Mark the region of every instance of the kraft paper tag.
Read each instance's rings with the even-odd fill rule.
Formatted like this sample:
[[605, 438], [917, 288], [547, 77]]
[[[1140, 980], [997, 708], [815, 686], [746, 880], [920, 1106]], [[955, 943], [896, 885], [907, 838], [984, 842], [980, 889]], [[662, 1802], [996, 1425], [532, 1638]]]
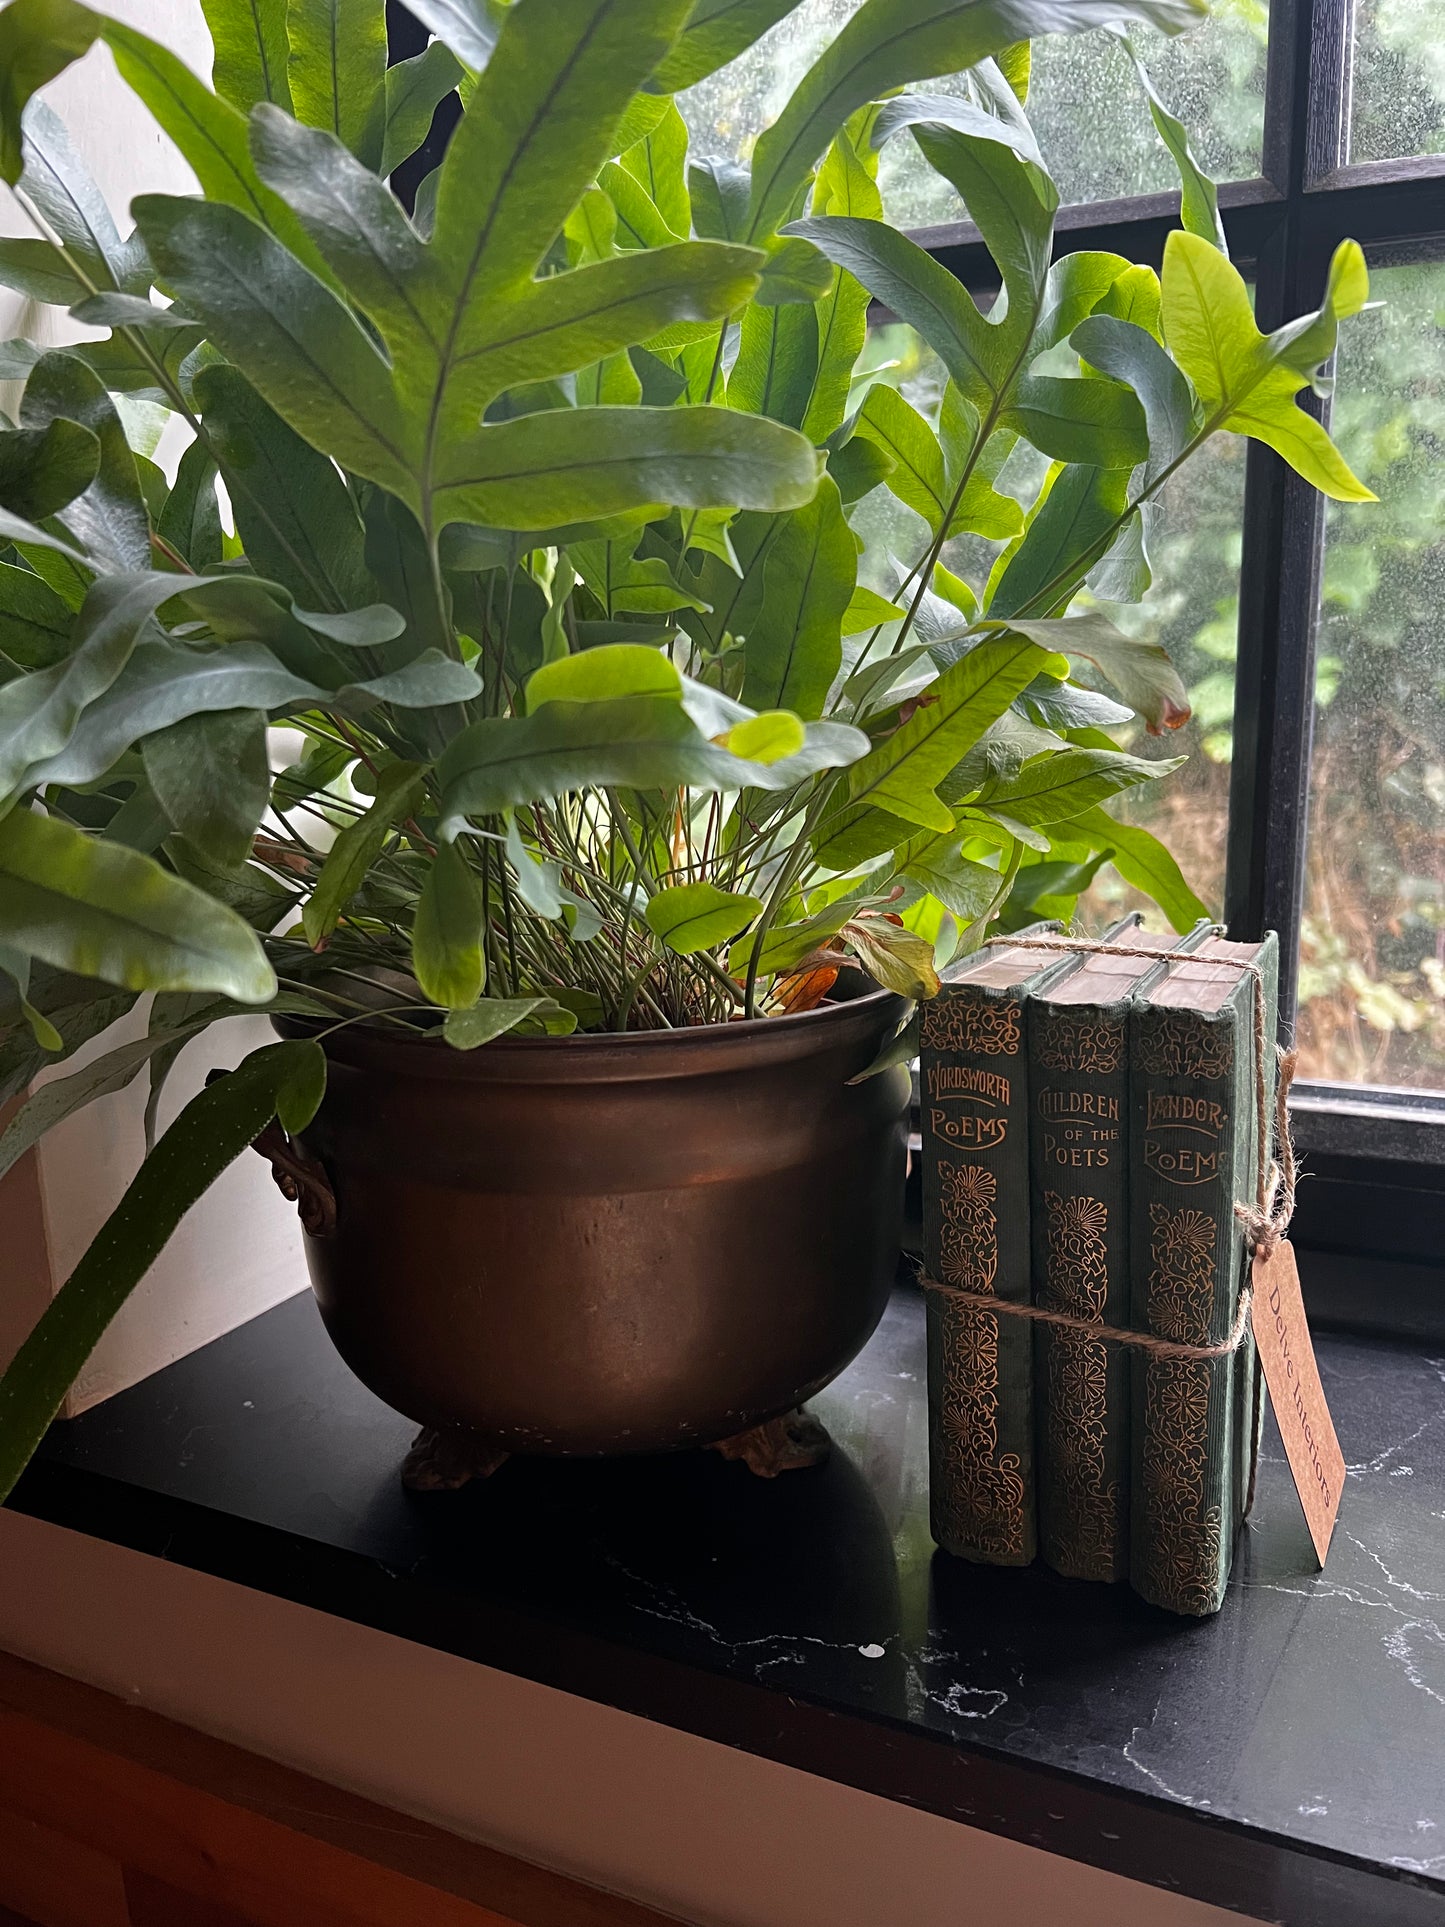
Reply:
[[1345, 1465], [1323, 1391], [1303, 1305], [1294, 1252], [1288, 1241], [1281, 1239], [1267, 1259], [1255, 1254], [1252, 1265], [1252, 1322], [1261, 1362], [1292, 1474], [1320, 1566], [1324, 1565], [1344, 1485]]

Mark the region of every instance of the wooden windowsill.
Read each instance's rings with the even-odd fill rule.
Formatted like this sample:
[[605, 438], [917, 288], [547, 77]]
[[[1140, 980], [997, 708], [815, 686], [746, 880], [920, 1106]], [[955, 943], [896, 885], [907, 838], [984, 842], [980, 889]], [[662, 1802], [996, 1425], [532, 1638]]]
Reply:
[[0, 1653], [0, 1927], [13, 1916], [36, 1927], [423, 1927], [669, 1927], [664, 1916], [388, 1809], [69, 1679]]

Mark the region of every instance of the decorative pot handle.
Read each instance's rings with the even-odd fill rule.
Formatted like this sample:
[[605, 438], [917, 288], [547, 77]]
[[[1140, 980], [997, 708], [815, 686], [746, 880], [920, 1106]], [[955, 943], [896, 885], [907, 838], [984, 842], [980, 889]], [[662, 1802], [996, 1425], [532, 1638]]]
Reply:
[[252, 1148], [269, 1161], [274, 1181], [284, 1196], [297, 1204], [303, 1229], [313, 1237], [324, 1237], [334, 1232], [337, 1215], [336, 1199], [324, 1166], [284, 1131], [279, 1122], [274, 1119], [253, 1142]]
[[[330, 1235], [335, 1229], [337, 1214], [335, 1195], [324, 1166], [294, 1138], [288, 1136], [278, 1120], [274, 1118], [252, 1142], [252, 1148], [269, 1162], [273, 1179], [283, 1196], [296, 1203], [303, 1228], [310, 1236], [320, 1238]], [[207, 1076], [207, 1085], [227, 1075], [225, 1069], [214, 1069]]]

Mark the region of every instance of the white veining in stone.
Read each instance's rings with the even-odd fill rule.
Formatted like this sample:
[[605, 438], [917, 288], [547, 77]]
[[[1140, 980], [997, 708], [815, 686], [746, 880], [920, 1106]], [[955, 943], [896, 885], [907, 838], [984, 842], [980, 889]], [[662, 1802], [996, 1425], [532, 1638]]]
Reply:
[[1192, 1808], [1208, 1809], [1213, 1805], [1210, 1800], [1190, 1795], [1173, 1786], [1156, 1770], [1139, 1757], [1136, 1751], [1141, 1734], [1152, 1732], [1161, 1708], [1157, 1704], [1147, 1726], [1136, 1725], [1122, 1750], [1123, 1758], [1139, 1773], [1170, 1798]]
[[657, 1584], [609, 1555], [604, 1562], [647, 1597], [633, 1601], [634, 1607], [645, 1615], [699, 1634], [733, 1656], [747, 1655], [756, 1674], [780, 1665], [800, 1665], [806, 1662], [802, 1647], [813, 1647], [842, 1654], [859, 1654], [870, 1659], [883, 1658], [898, 1636], [889, 1634], [886, 1643], [872, 1642], [860, 1645], [853, 1641], [825, 1639], [814, 1635], [795, 1633], [766, 1634], [732, 1640], [710, 1621], [695, 1613], [669, 1588]]
[[1445, 1636], [1435, 1621], [1410, 1619], [1385, 1637], [1382, 1643], [1387, 1654], [1400, 1665], [1412, 1687], [1445, 1707], [1445, 1693], [1423, 1676], [1420, 1659], [1409, 1637], [1413, 1633], [1421, 1633], [1440, 1650], [1434, 1657], [1445, 1657]]
[[[927, 1696], [930, 1702], [953, 1717], [971, 1720], [990, 1718], [1008, 1704], [1008, 1695], [999, 1689], [978, 1687], [955, 1683], [942, 1694], [928, 1691]], [[983, 1704], [975, 1705], [965, 1704], [971, 1699], [978, 1699]]]
[[1445, 1593], [1419, 1590], [1408, 1582], [1395, 1576], [1389, 1569], [1378, 1553], [1351, 1534], [1345, 1534], [1350, 1541], [1378, 1567], [1390, 1588], [1406, 1593], [1413, 1599], [1426, 1603], [1445, 1603]]

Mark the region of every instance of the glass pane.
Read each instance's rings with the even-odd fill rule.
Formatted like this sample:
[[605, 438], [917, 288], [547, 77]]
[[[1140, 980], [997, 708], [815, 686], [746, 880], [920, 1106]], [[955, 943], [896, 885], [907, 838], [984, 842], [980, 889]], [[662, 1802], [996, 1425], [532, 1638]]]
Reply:
[[1330, 506], [1319, 651], [1300, 997], [1301, 1074], [1326, 1080], [1445, 1088], [1445, 564], [1440, 478], [1445, 437], [1445, 264], [1379, 270], [1371, 290], [1385, 305], [1353, 322], [1343, 337], [1333, 427], [1348, 460], [1381, 498], [1378, 505]]
[[[1187, 686], [1193, 714], [1182, 730], [1152, 737], [1136, 722], [1109, 731], [1118, 746], [1145, 758], [1189, 757], [1182, 769], [1156, 786], [1145, 785], [1109, 802], [1110, 813], [1148, 829], [1165, 843], [1212, 915], [1223, 905], [1246, 444], [1236, 436], [1219, 434], [1166, 487], [1148, 543], [1154, 584], [1143, 605], [1097, 603], [1121, 629], [1165, 647]], [[947, 377], [936, 357], [912, 330], [897, 324], [873, 329], [849, 406], [859, 405], [871, 380], [888, 380], [932, 421]], [[861, 572], [885, 595], [895, 591], [889, 556], [910, 567], [928, 545], [924, 521], [882, 487], [865, 497], [850, 517], [867, 544]], [[1094, 931], [1131, 909], [1142, 909], [1150, 928], [1168, 928], [1157, 909], [1110, 868], [1101, 872], [1081, 904], [1084, 927]], [[948, 542], [942, 559], [979, 593], [1002, 544], [967, 535]], [[1003, 470], [997, 486], [1031, 503], [1047, 467], [1045, 459], [1023, 444]]]
[[[1066, 203], [1174, 188], [1178, 177], [1154, 130], [1129, 62], [1120, 48], [1100, 33], [1035, 41], [1030, 110], [1046, 157]], [[1263, 0], [1219, 0], [1208, 23], [1172, 41], [1144, 28], [1138, 32], [1139, 48], [1163, 97], [1190, 128], [1200, 160], [1221, 180], [1254, 176], [1260, 167], [1267, 13]], [[804, 73], [856, 9], [859, 0], [806, 0], [735, 62], [679, 96], [696, 151], [746, 159], [759, 132], [775, 119]], [[880, 175], [888, 216], [901, 227], [915, 227], [962, 219], [964, 210], [954, 190], [928, 167], [909, 135], [899, 134], [884, 153]], [[921, 91], [959, 91], [956, 81], [927, 82]]]
[[[1122, 49], [1105, 34], [1090, 33], [1074, 37], [1045, 36], [1034, 43], [1029, 112], [1064, 201], [1075, 203], [1178, 188], [1178, 174], [1153, 127], [1132, 66]], [[1203, 27], [1172, 40], [1143, 27], [1133, 37], [1160, 95], [1189, 130], [1197, 157], [1217, 181], [1257, 176], [1261, 166], [1267, 9], [1248, 0], [1220, 0]], [[909, 150], [909, 173], [927, 173], [916, 147]]]
[[[1192, 709], [1191, 720], [1178, 731], [1151, 737], [1138, 722], [1110, 731], [1118, 746], [1144, 758], [1189, 757], [1181, 769], [1157, 785], [1145, 785], [1109, 802], [1110, 814], [1149, 830], [1165, 844], [1212, 915], [1222, 910], [1227, 832], [1246, 443], [1236, 436], [1216, 435], [1163, 489], [1162, 510], [1148, 543], [1155, 580], [1143, 605], [1102, 605], [1122, 630], [1162, 644], [1185, 682]], [[1101, 872], [1081, 906], [1091, 930], [1131, 909], [1144, 909], [1146, 924], [1161, 931], [1169, 927], [1158, 911], [1110, 868]]]
[[1445, 44], [1439, 0], [1356, 0], [1351, 105], [1350, 160], [1364, 161], [1445, 151]]

